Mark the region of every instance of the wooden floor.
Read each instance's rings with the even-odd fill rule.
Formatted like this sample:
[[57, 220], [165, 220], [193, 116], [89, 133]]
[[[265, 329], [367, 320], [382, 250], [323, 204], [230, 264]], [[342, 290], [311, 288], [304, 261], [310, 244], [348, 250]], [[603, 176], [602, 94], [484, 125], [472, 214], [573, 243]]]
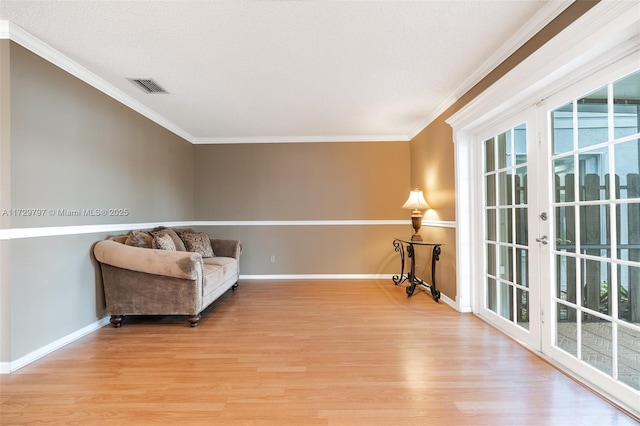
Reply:
[[242, 282], [237, 292], [230, 292], [205, 312], [198, 328], [189, 328], [186, 317], [153, 319], [126, 318], [122, 328], [105, 327], [9, 375], [0, 376], [0, 424], [131, 425], [162, 424], [199, 425], [236, 424], [281, 425], [631, 425], [637, 422], [474, 316], [458, 313], [419, 290], [408, 300], [402, 287], [393, 286], [390, 281], [348, 281], [318, 281]]

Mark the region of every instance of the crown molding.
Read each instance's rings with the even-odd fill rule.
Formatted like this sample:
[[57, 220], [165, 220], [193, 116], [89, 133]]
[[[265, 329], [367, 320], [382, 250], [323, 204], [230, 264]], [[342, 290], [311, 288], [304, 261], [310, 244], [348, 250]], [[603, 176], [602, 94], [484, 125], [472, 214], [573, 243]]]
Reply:
[[410, 140], [407, 135], [364, 135], [342, 136], [319, 135], [317, 136], [284, 136], [262, 137], [221, 137], [195, 138], [191, 143], [198, 144], [251, 144], [274, 143], [320, 143], [343, 142], [407, 142]]

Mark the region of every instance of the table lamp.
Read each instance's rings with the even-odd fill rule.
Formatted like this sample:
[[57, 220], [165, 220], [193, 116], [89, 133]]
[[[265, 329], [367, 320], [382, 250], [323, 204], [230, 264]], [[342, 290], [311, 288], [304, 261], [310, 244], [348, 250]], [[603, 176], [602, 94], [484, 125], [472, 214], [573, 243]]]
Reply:
[[419, 234], [419, 230], [421, 226], [422, 219], [422, 215], [421, 210], [426, 210], [430, 208], [426, 201], [421, 190], [416, 189], [411, 191], [409, 197], [405, 203], [402, 207], [404, 209], [409, 209], [413, 210], [411, 217], [414, 233], [411, 238], [411, 241], [423, 241], [423, 237]]

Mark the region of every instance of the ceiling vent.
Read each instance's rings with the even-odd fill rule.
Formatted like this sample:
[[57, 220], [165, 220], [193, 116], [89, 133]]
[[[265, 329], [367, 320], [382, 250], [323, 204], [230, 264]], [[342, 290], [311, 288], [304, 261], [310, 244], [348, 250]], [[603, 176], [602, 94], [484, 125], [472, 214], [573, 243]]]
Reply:
[[138, 87], [146, 93], [151, 94], [167, 94], [169, 93], [161, 86], [156, 82], [152, 79], [141, 79], [129, 78], [128, 80]]

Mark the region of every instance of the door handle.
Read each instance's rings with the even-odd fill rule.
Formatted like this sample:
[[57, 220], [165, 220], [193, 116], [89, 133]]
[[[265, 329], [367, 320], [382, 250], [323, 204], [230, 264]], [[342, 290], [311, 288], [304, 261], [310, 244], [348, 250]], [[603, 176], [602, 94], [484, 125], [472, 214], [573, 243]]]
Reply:
[[545, 235], [544, 235], [540, 238], [536, 238], [536, 242], [542, 243], [543, 245], [547, 245], [548, 243], [548, 237]]

